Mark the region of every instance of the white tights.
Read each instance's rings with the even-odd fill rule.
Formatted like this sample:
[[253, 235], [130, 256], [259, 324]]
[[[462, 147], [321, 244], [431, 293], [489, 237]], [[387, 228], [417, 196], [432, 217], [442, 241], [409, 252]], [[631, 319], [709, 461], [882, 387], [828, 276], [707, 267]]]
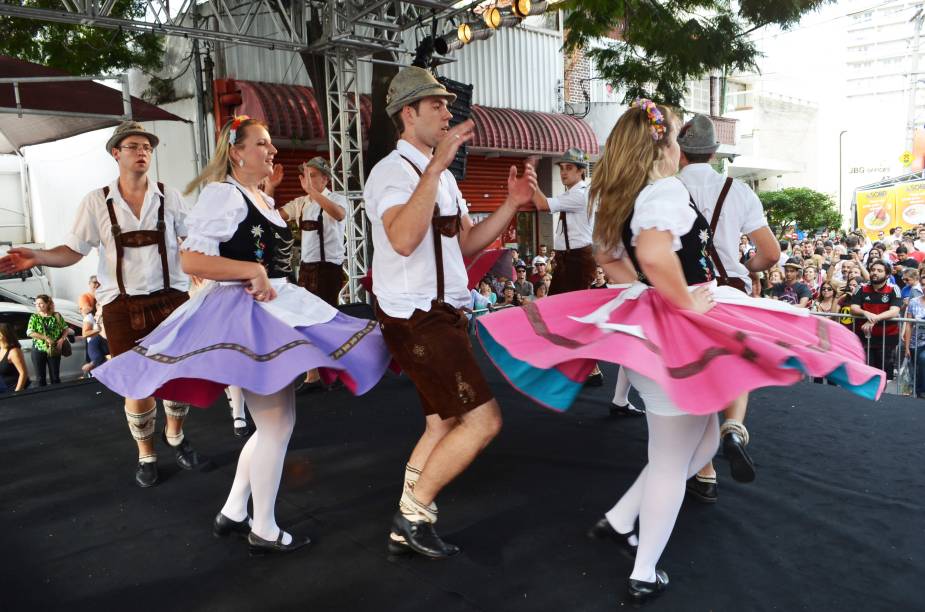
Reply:
[[[271, 395], [259, 395], [246, 390], [242, 391], [256, 428], [242, 449], [230, 493], [221, 511], [229, 519], [242, 522], [247, 516], [248, 499], [253, 496], [253, 515], [252, 530], [254, 534], [266, 540], [275, 541], [281, 533], [275, 519], [275, 505], [287, 448], [295, 423], [295, 397], [293, 385], [289, 386]], [[289, 543], [292, 539], [286, 534], [282, 543]]]
[[715, 455], [719, 442], [719, 429], [716, 415], [697, 416], [693, 415], [669, 416], [646, 413], [649, 433], [648, 450], [648, 462], [634, 483], [618, 502], [605, 516], [618, 533], [628, 533], [633, 530], [635, 519], [639, 518], [639, 541], [631, 579], [654, 582], [656, 565], [669, 539], [685, 494], [686, 480], [695, 474]]
[[231, 415], [233, 419], [240, 418], [245, 418], [245, 403], [243, 391], [240, 387], [231, 385], [226, 388], [226, 394], [228, 398], [231, 409]]
[[620, 366], [618, 370], [618, 374], [612, 403], [619, 406], [626, 406], [629, 402], [629, 394], [631, 386], [625, 368]]

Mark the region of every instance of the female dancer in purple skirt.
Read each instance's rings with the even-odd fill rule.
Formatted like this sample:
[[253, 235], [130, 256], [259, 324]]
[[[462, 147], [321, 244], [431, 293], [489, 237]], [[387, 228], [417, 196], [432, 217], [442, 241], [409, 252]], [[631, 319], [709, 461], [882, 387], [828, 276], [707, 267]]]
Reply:
[[519, 309], [509, 309], [478, 319], [479, 336], [490, 357], [515, 387], [547, 406], [567, 410], [597, 359], [624, 365], [628, 378], [645, 402], [649, 434], [648, 462], [634, 483], [591, 530], [590, 536], [613, 541], [635, 562], [628, 582], [628, 596], [637, 603], [662, 593], [668, 586], [668, 575], [656, 566], [673, 529], [685, 491], [685, 482], [714, 456], [720, 439], [716, 413], [742, 393], [762, 386], [794, 384], [807, 375], [824, 376], [863, 396], [875, 399], [883, 389], [884, 373], [867, 366], [858, 339], [838, 324], [771, 301], [750, 298], [730, 287], [716, 287], [708, 254], [713, 245], [708, 222], [694, 207], [683, 184], [673, 176], [678, 170], [677, 118], [666, 108], [642, 99], [621, 116], [610, 135], [590, 187], [590, 203], [598, 203], [594, 233], [598, 262], [617, 285], [609, 289], [578, 291], [546, 298]]
[[[185, 273], [211, 281], [134, 348], [94, 371], [98, 379], [119, 394], [132, 398], [155, 396], [205, 407], [221, 396], [226, 385], [241, 386], [256, 429], [242, 449], [230, 495], [213, 523], [214, 535], [246, 534], [251, 554], [288, 553], [309, 545], [309, 537], [287, 534], [276, 524], [275, 505], [286, 451], [295, 421], [295, 399], [292, 381], [309, 369], [318, 368], [329, 383], [338, 378], [355, 394], [365, 393], [379, 380], [391, 359], [375, 322], [348, 317], [304, 289], [287, 282], [293, 237], [269, 197], [258, 189], [258, 184], [273, 171], [275, 148], [263, 123], [241, 116], [230, 121], [221, 132], [214, 157], [187, 191], [205, 185], [188, 219], [189, 234], [181, 247], [181, 262]], [[253, 499], [253, 518], [248, 517], [248, 499]]]

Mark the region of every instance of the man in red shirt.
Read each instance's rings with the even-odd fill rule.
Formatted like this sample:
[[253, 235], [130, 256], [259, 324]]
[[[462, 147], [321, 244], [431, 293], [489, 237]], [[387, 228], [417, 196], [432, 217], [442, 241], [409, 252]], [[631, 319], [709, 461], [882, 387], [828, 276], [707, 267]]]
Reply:
[[863, 285], [851, 298], [851, 313], [857, 317], [864, 317], [865, 321], [861, 325], [861, 320], [856, 321], [855, 327], [867, 352], [867, 361], [869, 365], [881, 368], [885, 371], [888, 379], [892, 379], [899, 336], [899, 325], [891, 320], [899, 316], [902, 303], [900, 292], [896, 287], [886, 282], [892, 271], [890, 264], [880, 260], [875, 260], [868, 265], [870, 282]]

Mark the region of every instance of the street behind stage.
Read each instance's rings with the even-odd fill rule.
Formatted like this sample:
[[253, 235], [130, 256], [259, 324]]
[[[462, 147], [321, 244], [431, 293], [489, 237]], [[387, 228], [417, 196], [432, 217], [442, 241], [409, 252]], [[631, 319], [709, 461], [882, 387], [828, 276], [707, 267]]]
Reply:
[[[210, 525], [230, 486], [241, 441], [234, 437], [226, 402], [192, 413], [185, 430], [198, 450], [211, 456], [218, 468], [208, 473], [182, 472], [160, 445], [161, 482], [151, 490], [138, 489], [133, 482], [135, 448], [128, 433], [120, 399], [94, 382], [0, 400], [0, 610], [155, 610], [474, 611], [592, 611], [621, 609], [630, 565], [610, 543], [587, 540], [584, 533], [630, 485], [645, 461], [645, 419], [618, 419], [607, 416], [616, 371], [605, 367], [606, 387], [586, 390], [569, 414], [557, 414], [539, 408], [512, 390], [483, 358], [483, 365], [503, 407], [505, 430], [472, 467], [440, 496], [440, 534], [463, 549], [458, 557], [437, 563], [420, 558], [388, 559], [385, 547], [389, 524], [399, 496], [404, 463], [423, 426], [416, 395], [408, 380], [391, 375], [365, 397], [353, 398], [344, 390], [300, 396], [296, 429], [291, 442], [277, 507], [277, 520], [288, 531], [312, 535], [314, 547], [287, 557], [249, 558], [243, 539], [213, 539]], [[748, 421], [759, 476], [752, 485], [732, 482], [725, 462], [719, 458], [720, 501], [712, 507], [686, 501], [660, 566], [670, 575], [670, 589], [646, 609], [688, 611], [925, 610], [925, 402], [888, 395], [876, 404], [821, 384], [755, 392]]]

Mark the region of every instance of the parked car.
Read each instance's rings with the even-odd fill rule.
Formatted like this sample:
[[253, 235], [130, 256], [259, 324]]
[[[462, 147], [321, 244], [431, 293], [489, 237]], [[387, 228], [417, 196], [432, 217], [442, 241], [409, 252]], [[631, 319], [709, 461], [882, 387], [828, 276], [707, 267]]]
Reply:
[[[39, 294], [52, 295], [50, 282], [43, 265], [31, 269], [11, 274], [0, 274], [0, 288], [25, 297], [34, 299]], [[10, 247], [10, 243], [2, 242], [0, 246], [0, 255], [5, 254], [6, 250]], [[26, 248], [44, 248], [42, 244], [25, 244]]]
[[[33, 384], [38, 380], [32, 364], [31, 353], [33, 349], [33, 340], [27, 334], [27, 330], [29, 318], [35, 311], [34, 306], [21, 304], [5, 301], [0, 301], [0, 322], [10, 325], [14, 331], [22, 347], [30, 379]], [[60, 371], [60, 378], [62, 382], [80, 379], [83, 375], [82, 367], [86, 360], [86, 341], [80, 335], [82, 328], [82, 320], [79, 314], [75, 315], [62, 309], [58, 309], [67, 323], [70, 329], [69, 335], [72, 343], [72, 355], [68, 357], [62, 357]]]

